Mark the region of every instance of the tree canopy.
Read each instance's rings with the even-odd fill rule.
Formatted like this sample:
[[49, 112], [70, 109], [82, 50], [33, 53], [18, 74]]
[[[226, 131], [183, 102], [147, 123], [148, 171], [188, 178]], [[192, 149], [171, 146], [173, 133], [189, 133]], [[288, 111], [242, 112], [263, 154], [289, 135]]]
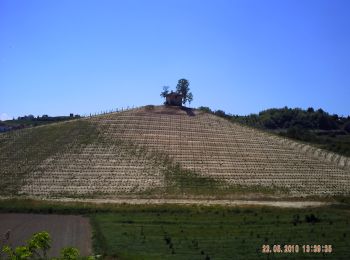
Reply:
[[169, 86], [163, 86], [163, 90], [160, 95], [161, 96], [165, 98], [169, 93]]
[[190, 91], [189, 85], [190, 85], [189, 81], [187, 79], [181, 78], [183, 79], [179, 79], [176, 88], [176, 92], [182, 95], [183, 96], [183, 100], [182, 103], [184, 104], [187, 102], [191, 103], [193, 99], [193, 95]]

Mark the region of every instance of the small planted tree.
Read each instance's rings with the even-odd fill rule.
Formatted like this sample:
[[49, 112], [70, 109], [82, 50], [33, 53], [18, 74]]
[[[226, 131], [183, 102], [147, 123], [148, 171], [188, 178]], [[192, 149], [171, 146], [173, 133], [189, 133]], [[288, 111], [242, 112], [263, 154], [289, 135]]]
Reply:
[[73, 247], [69, 247], [67, 248], [63, 248], [61, 251], [61, 259], [68, 260], [74, 260], [78, 259], [78, 258], [80, 254], [78, 249]]

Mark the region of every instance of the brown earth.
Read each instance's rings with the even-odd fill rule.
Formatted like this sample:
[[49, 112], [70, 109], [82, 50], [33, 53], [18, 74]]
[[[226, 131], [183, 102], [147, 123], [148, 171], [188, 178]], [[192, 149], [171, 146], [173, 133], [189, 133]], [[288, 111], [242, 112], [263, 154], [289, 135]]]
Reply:
[[[51, 257], [58, 257], [62, 248], [65, 247], [74, 247], [78, 248], [82, 256], [87, 256], [92, 254], [92, 246], [91, 241], [92, 233], [88, 218], [80, 216], [66, 215], [55, 215], [27, 214], [7, 213], [9, 214], [0, 214], [0, 234], [1, 238], [0, 243], [1, 247], [6, 244], [14, 247], [17, 246], [24, 245], [25, 241], [31, 238], [34, 233], [42, 231], [48, 231], [51, 237], [51, 248], [47, 254]], [[10, 229], [10, 235], [8, 240], [5, 239], [5, 233]]]
[[[346, 158], [314, 148], [251, 128], [233, 123], [214, 115], [195, 110], [189, 115], [187, 111], [176, 107], [157, 106], [152, 109], [142, 108], [83, 119], [98, 128], [97, 132], [108, 141], [100, 141], [83, 146], [75, 146], [62, 153], [57, 153], [39, 164], [27, 176], [18, 194], [48, 197], [71, 197], [75, 195], [102, 194], [119, 198], [123, 195], [130, 195], [151, 190], [164, 188], [168, 183], [163, 169], [160, 165], [161, 156], [168, 156], [174, 163], [178, 163], [183, 170], [189, 170], [197, 175], [221, 182], [223, 187], [233, 185], [248, 187], [258, 186], [264, 188], [272, 188], [287, 190], [292, 195], [320, 195], [349, 194], [350, 184], [350, 167]], [[196, 187], [197, 183], [193, 179], [189, 186]], [[123, 145], [115, 140], [123, 140]], [[158, 156], [146, 156], [153, 153]]]
[[350, 195], [350, 158], [331, 153], [314, 147], [231, 122], [222, 118], [201, 111], [162, 106], [148, 107], [141, 108], [80, 119], [6, 133], [0, 135], [0, 195], [11, 196], [33, 196], [39, 198], [111, 198], [136, 197], [143, 199], [155, 196], [182, 198], [186, 195], [188, 199], [198, 194], [223, 199], [240, 192], [245, 193], [254, 192], [294, 197]]

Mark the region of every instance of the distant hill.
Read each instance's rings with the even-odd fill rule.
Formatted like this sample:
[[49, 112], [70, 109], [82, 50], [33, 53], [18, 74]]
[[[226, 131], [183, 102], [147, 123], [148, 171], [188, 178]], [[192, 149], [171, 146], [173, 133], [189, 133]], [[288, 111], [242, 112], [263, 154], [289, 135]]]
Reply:
[[198, 197], [216, 198], [247, 196], [299, 196], [348, 194], [350, 190], [350, 158], [342, 156], [240, 124], [231, 122], [213, 114], [199, 110], [175, 107], [159, 106], [147, 106], [142, 108], [56, 123], [0, 134], [0, 195], [19, 195], [47, 197], [149, 197], [189, 198]]
[[52, 123], [70, 120], [80, 118], [80, 116], [71, 114], [70, 116], [56, 116], [54, 117], [46, 115], [35, 117], [32, 115], [25, 116], [19, 117], [17, 119], [2, 121], [0, 121], [0, 133], [3, 132], [11, 131], [25, 128], [38, 126]]

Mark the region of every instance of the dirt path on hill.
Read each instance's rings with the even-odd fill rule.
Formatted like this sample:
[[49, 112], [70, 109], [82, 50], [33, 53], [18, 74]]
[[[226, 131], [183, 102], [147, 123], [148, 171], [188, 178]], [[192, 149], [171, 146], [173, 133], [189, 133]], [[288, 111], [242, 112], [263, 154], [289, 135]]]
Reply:
[[286, 208], [296, 208], [319, 207], [337, 204], [340, 204], [337, 202], [318, 201], [308, 200], [303, 201], [301, 200], [278, 200], [278, 198], [268, 200], [260, 199], [246, 198], [248, 199], [210, 199], [196, 198], [180, 199], [176, 199], [164, 198], [166, 199], [156, 198], [147, 199], [139, 198], [109, 198], [91, 199], [69, 198], [51, 198], [27, 197], [12, 197], [0, 196], [0, 200], [4, 200], [13, 198], [22, 199], [28, 199], [57, 202], [79, 202], [83, 203], [106, 204], [129, 204], [133, 205], [150, 204], [158, 205], [165, 204], [192, 205], [211, 205], [234, 206], [268, 206]]
[[83, 202], [101, 204], [107, 203], [116, 204], [131, 204], [135, 205], [142, 204], [158, 204], [156, 205], [165, 204], [193, 205], [212, 205], [235, 206], [269, 206], [285, 208], [296, 208], [317, 207], [330, 205], [335, 203], [330, 202], [314, 201], [284, 201], [244, 200], [220, 200], [190, 199], [134, 199], [136, 198], [128, 199], [79, 199], [61, 198], [59, 199], [48, 199], [49, 201], [72, 202]]

